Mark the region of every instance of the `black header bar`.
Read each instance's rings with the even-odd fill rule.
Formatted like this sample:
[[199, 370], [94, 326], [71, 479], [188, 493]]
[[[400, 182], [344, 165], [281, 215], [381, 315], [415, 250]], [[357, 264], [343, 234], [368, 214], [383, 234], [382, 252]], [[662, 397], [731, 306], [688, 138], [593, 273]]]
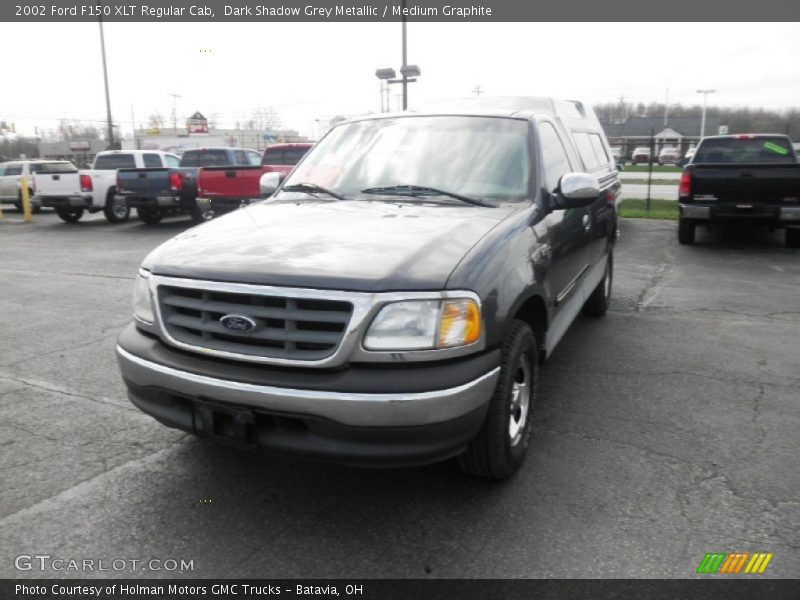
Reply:
[[0, 21], [35, 22], [73, 22], [103, 20], [113, 22], [366, 22], [399, 21], [405, 16], [409, 21], [448, 22], [548, 22], [567, 21], [622, 22], [662, 21], [673, 22], [743, 22], [800, 21], [800, 3], [796, 0], [760, 0], [756, 2], [724, 2], [720, 0], [570, 0], [564, 1], [542, 0], [407, 0], [404, 13], [402, 0], [195, 0], [156, 0], [145, 2], [133, 0], [47, 0], [41, 1], [19, 0], [3, 0], [0, 4]]

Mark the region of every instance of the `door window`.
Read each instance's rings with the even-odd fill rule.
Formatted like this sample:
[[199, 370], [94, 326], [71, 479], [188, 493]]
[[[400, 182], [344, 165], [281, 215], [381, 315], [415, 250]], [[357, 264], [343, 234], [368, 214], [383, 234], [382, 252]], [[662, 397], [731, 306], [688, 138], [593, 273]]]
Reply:
[[548, 191], [552, 192], [557, 188], [560, 178], [564, 175], [572, 171], [567, 153], [561, 140], [552, 124], [548, 122], [540, 122], [538, 127], [542, 157], [542, 162], [544, 169], [545, 184]]
[[161, 160], [158, 154], [151, 153], [147, 153], [143, 155], [143, 160], [145, 168], [158, 168], [162, 167]]

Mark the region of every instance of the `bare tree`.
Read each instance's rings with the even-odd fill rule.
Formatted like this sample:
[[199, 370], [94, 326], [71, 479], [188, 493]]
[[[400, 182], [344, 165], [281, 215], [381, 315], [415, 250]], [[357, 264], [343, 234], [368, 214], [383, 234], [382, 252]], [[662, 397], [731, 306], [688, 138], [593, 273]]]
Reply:
[[158, 111], [148, 116], [148, 127], [151, 129], [159, 129], [163, 128], [164, 124], [164, 117]]
[[247, 128], [259, 131], [271, 131], [281, 128], [281, 122], [277, 112], [272, 106], [261, 106], [254, 109], [252, 113], [252, 117], [246, 124]]

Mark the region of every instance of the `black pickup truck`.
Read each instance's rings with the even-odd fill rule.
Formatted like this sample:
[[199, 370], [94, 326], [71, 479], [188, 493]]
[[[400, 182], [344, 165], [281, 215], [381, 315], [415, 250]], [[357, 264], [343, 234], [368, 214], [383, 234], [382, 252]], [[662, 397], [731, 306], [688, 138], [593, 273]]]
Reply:
[[680, 215], [678, 227], [679, 243], [694, 244], [696, 226], [729, 223], [785, 228], [786, 246], [800, 247], [800, 166], [791, 141], [787, 136], [770, 134], [746, 134], [708, 137], [702, 140], [691, 160], [683, 170], [679, 190]]
[[178, 168], [155, 168], [121, 169], [117, 172], [116, 194], [125, 200], [129, 208], [136, 208], [139, 219], [148, 224], [156, 224], [167, 214], [179, 212], [188, 212], [194, 222], [202, 222], [214, 216], [211, 206], [198, 201], [197, 176], [199, 168], [204, 167], [248, 166], [260, 163], [261, 155], [257, 151], [241, 148], [212, 147], [187, 150], [182, 156]]
[[262, 175], [261, 192], [269, 198], [174, 237], [143, 260], [134, 288], [134, 320], [118, 337], [117, 357], [131, 402], [166, 425], [246, 447], [368, 466], [394, 466], [430, 463], [456, 456], [465, 472], [501, 480], [519, 469], [530, 442], [540, 368], [579, 313], [597, 316], [606, 313], [611, 292], [619, 178], [608, 143], [593, 111], [585, 104], [541, 98], [475, 99], [443, 111], [373, 116], [336, 125], [281, 184], [276, 172]]

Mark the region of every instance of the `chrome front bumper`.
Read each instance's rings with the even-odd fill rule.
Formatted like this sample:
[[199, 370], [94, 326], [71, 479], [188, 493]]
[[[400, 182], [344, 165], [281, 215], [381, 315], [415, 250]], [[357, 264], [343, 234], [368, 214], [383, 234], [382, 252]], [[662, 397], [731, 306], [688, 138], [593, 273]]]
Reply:
[[117, 358], [123, 377], [136, 386], [160, 388], [179, 395], [191, 398], [206, 399], [278, 413], [304, 414], [326, 418], [345, 425], [375, 427], [421, 426], [449, 421], [477, 410], [489, 401], [499, 378], [500, 368], [496, 368], [465, 384], [451, 388], [424, 392], [380, 393], [329, 392], [258, 385], [215, 378], [186, 372], [140, 358], [117, 346]]

